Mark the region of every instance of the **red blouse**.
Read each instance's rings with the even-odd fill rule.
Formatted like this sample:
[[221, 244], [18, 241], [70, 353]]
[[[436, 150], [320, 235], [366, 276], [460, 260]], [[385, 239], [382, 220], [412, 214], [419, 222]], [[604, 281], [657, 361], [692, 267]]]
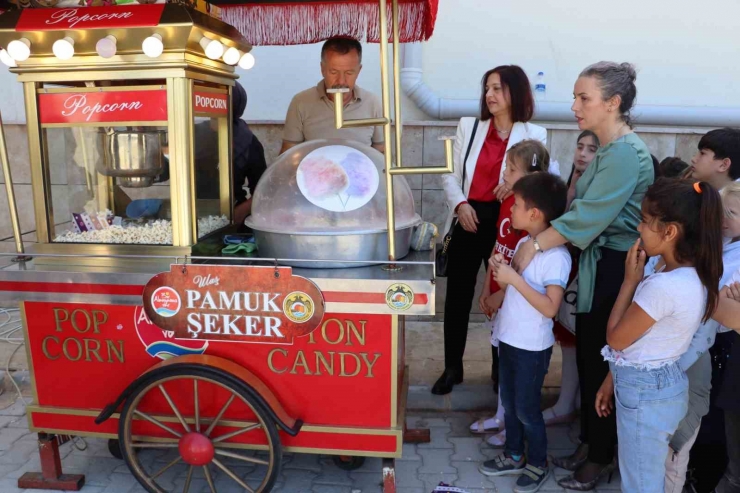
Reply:
[[475, 169], [468, 196], [468, 199], [480, 202], [491, 202], [497, 199], [493, 192], [498, 185], [504, 156], [506, 152], [508, 141], [508, 136], [504, 141], [500, 138], [493, 122], [491, 121], [488, 133], [478, 158]]

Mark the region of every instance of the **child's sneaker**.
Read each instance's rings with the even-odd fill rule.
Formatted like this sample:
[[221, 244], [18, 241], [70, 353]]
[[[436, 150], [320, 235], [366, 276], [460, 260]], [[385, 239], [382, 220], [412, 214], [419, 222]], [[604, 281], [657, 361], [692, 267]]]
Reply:
[[506, 454], [502, 454], [491, 460], [487, 461], [479, 466], [479, 471], [483, 474], [489, 476], [517, 475], [522, 473], [525, 469], [525, 460], [523, 455], [518, 462], [512, 458], [512, 457]]
[[550, 469], [547, 465], [542, 469], [529, 464], [527, 464], [516, 483], [514, 490], [515, 493], [534, 493], [538, 491], [550, 475]]

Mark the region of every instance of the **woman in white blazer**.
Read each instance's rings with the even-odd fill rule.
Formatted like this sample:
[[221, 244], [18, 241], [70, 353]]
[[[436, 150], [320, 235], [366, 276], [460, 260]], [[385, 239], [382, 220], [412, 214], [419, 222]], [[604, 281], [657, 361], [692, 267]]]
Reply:
[[[449, 393], [455, 385], [463, 381], [463, 357], [467, 336], [469, 317], [475, 290], [477, 275], [481, 266], [486, 266], [496, 240], [500, 200], [508, 194], [502, 179], [509, 147], [525, 139], [536, 139], [546, 144], [547, 133], [544, 128], [528, 123], [534, 113], [534, 103], [529, 80], [521, 67], [508, 65], [489, 70], [482, 79], [481, 118], [462, 118], [458, 126], [454, 149], [454, 173], [442, 176], [449, 212], [444, 231], [447, 232], [456, 220], [448, 252], [448, 278], [444, 317], [445, 371], [432, 388], [432, 394], [443, 395]], [[497, 356], [494, 351], [493, 378], [497, 381]]]

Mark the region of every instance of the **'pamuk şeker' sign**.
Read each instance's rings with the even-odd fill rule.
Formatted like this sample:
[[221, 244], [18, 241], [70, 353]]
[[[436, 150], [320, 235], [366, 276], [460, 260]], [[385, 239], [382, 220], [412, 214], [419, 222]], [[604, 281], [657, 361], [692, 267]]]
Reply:
[[108, 7], [57, 9], [53, 8], [35, 8], [23, 9], [15, 30], [20, 31], [69, 30], [76, 29], [107, 29], [121, 27], [129, 28], [144, 27], [152, 27], [159, 24], [164, 8], [164, 4], [155, 4], [153, 5], [139, 5]]
[[166, 90], [156, 90], [140, 91], [117, 91], [39, 94], [39, 112], [41, 124], [95, 123], [142, 122], [167, 121], [167, 97]]
[[228, 116], [228, 95], [219, 93], [194, 91], [194, 113], [207, 114], [221, 116]]
[[292, 344], [294, 338], [308, 334], [320, 325], [324, 312], [324, 302], [322, 294], [316, 285], [308, 279], [293, 275], [290, 267], [255, 267], [199, 265], [173, 265], [170, 272], [155, 275], [145, 286], [143, 297], [145, 311], [150, 320], [163, 330], [173, 332], [175, 338], [240, 342]]

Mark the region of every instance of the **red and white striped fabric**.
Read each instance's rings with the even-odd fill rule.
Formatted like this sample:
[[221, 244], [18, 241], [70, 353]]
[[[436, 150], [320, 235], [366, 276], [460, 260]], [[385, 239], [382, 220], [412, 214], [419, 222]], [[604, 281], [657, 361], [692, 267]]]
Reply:
[[[379, 0], [349, 0], [289, 2], [268, 3], [242, 0], [232, 4], [227, 2], [217, 2], [222, 9], [222, 20], [236, 27], [252, 45], [290, 45], [314, 43], [336, 36], [345, 36], [368, 42], [379, 42]], [[433, 33], [438, 7], [438, 0], [399, 0], [399, 34], [401, 42], [423, 41], [429, 39]], [[388, 15], [390, 20], [392, 2], [388, 1]]]

